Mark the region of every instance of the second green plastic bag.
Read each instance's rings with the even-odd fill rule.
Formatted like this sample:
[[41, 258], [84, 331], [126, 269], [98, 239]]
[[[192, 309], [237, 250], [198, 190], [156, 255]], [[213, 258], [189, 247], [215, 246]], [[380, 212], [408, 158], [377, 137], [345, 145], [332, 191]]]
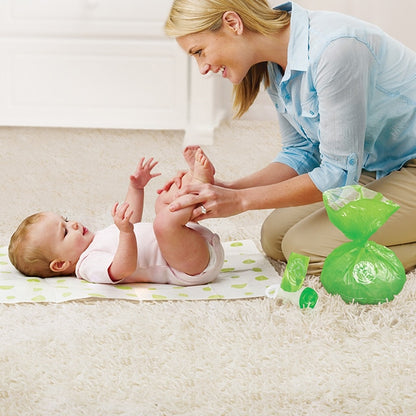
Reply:
[[345, 302], [356, 302], [364, 304], [376, 304], [392, 300], [402, 289], [406, 279], [405, 269], [393, 251], [386, 247], [368, 240], [371, 235], [386, 222], [389, 217], [400, 207], [380, 194], [358, 185], [352, 185], [326, 191], [323, 195], [324, 203], [330, 220], [338, 228], [352, 241], [343, 244], [332, 251], [325, 261], [321, 276], [321, 281], [325, 289], [332, 294], [339, 294]]

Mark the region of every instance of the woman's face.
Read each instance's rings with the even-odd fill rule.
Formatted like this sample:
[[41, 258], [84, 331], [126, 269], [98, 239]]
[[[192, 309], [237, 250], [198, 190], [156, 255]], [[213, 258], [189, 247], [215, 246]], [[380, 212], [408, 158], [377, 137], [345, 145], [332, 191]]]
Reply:
[[210, 31], [205, 31], [178, 37], [177, 41], [181, 48], [196, 59], [201, 74], [205, 75], [210, 72], [217, 73], [221, 73], [222, 77], [230, 80], [233, 84], [237, 85], [243, 80], [251, 66], [255, 63], [251, 57], [250, 50], [242, 31], [223, 23], [222, 27], [218, 30], [214, 32]]

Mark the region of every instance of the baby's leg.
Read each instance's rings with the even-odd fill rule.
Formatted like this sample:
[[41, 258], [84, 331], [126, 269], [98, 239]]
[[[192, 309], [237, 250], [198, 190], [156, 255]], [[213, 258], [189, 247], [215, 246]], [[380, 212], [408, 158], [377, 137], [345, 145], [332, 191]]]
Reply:
[[[182, 178], [182, 186], [186, 185], [192, 182], [213, 183], [214, 179], [215, 169], [212, 163], [199, 146], [188, 146], [184, 151], [184, 157], [189, 165], [192, 158], [193, 162], [192, 167]], [[173, 200], [177, 198], [177, 194], [179, 189], [174, 183], [169, 190], [161, 193], [157, 199], [155, 209], [157, 214], [162, 206], [170, 204]]]
[[200, 149], [200, 146], [196, 145], [191, 145], [193, 146], [188, 146], [183, 150], [183, 154], [184, 158], [188, 165], [191, 171], [193, 171], [195, 159], [195, 155], [198, 149]]
[[200, 147], [201, 146], [194, 145], [192, 146], [188, 146], [184, 149], [183, 154], [184, 158], [186, 161], [192, 173], [194, 171], [195, 163], [198, 154], [203, 157], [206, 158], [207, 161], [210, 165], [209, 169], [212, 170], [212, 181], [209, 182], [213, 184], [213, 177], [215, 174], [215, 169], [213, 165]]
[[191, 182], [214, 183], [214, 179], [215, 169], [213, 165], [201, 148], [198, 148], [195, 154], [194, 161], [194, 166], [193, 168]]
[[[192, 215], [193, 207], [189, 207], [178, 211], [172, 212], [168, 209], [168, 204], [161, 205], [154, 222], [154, 230], [161, 251], [163, 256], [169, 265], [177, 270], [190, 275], [195, 275], [199, 274], [207, 267], [210, 258], [208, 246], [205, 238], [196, 231], [186, 226]], [[214, 170], [212, 164], [200, 148], [195, 153], [195, 160], [192, 174], [187, 179], [188, 181], [209, 182], [213, 181]]]
[[153, 224], [154, 231], [162, 254], [169, 266], [189, 275], [198, 275], [207, 267], [210, 257], [208, 246], [204, 237], [196, 231], [186, 226], [189, 221], [191, 211], [190, 208], [172, 212], [165, 205], [158, 213]]

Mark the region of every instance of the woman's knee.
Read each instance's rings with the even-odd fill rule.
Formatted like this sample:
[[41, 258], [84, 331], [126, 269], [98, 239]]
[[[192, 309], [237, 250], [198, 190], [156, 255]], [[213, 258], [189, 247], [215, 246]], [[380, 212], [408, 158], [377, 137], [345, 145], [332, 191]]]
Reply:
[[325, 260], [330, 253], [337, 247], [348, 240], [329, 220], [325, 210], [323, 209], [317, 211], [295, 225], [286, 233], [282, 241], [282, 250], [283, 254], [287, 259], [292, 252], [294, 252], [309, 257], [310, 261], [308, 271], [309, 274], [320, 274]]
[[282, 241], [282, 252], [284, 257], [288, 259], [291, 253], [299, 254], [309, 258], [308, 274], [320, 275], [326, 256], [320, 249], [319, 237], [312, 241], [306, 238], [305, 237], [301, 230], [291, 229], [284, 237]]
[[262, 226], [261, 231], [261, 244], [264, 251], [266, 255], [276, 260], [285, 261], [281, 248], [282, 239], [285, 231], [284, 229], [284, 233], [280, 226], [279, 228], [279, 223], [276, 219], [276, 211], [275, 211], [267, 217]]
[[283, 240], [290, 229], [305, 218], [322, 207], [322, 202], [304, 206], [284, 208], [274, 210], [266, 219], [263, 224], [261, 232], [261, 242], [264, 252], [271, 258], [281, 261], [286, 261], [288, 257], [287, 258], [282, 248]]

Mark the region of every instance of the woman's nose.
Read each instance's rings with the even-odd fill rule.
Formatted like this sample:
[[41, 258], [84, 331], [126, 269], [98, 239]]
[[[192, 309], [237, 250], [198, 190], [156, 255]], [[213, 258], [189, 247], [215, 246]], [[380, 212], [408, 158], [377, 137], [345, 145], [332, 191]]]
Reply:
[[202, 75], [206, 75], [209, 72], [210, 68], [209, 64], [200, 64], [199, 67], [200, 72]]

